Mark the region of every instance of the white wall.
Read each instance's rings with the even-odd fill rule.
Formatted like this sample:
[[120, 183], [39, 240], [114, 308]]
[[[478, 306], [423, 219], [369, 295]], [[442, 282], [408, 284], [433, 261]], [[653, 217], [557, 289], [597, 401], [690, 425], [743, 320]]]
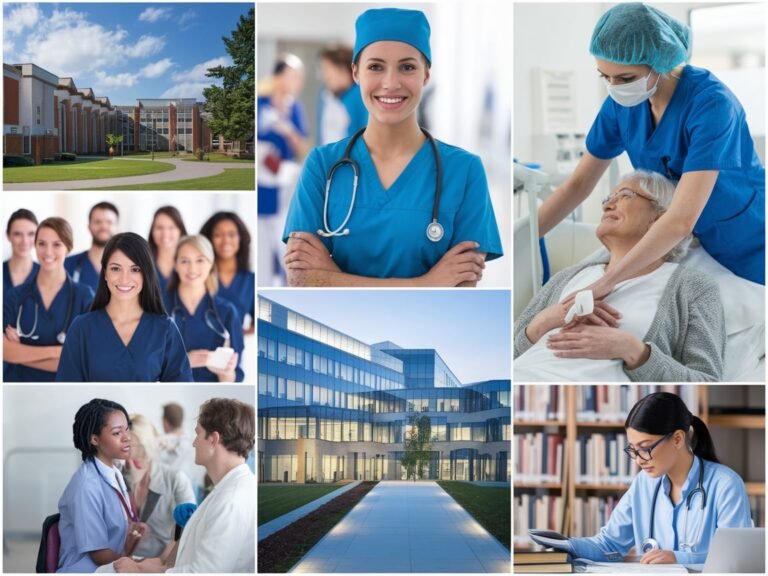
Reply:
[[175, 401], [185, 409], [184, 428], [190, 438], [194, 437], [194, 428], [199, 406], [208, 399], [216, 397], [234, 398], [255, 406], [255, 390], [253, 386], [209, 385], [193, 385], [175, 386], [154, 384], [146, 385], [133, 384], [128, 385], [91, 386], [87, 385], [70, 386], [4, 385], [3, 397], [4, 530], [6, 534], [39, 533], [44, 517], [57, 511], [57, 503], [69, 479], [81, 462], [72, 440], [72, 425], [78, 408], [93, 398], [106, 398], [122, 404], [129, 413], [145, 414], [162, 433], [162, 405]]

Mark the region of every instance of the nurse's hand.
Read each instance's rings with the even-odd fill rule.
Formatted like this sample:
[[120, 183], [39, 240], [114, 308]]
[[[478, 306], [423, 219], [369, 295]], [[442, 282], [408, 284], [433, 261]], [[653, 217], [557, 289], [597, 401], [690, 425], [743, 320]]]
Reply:
[[454, 287], [465, 282], [476, 282], [481, 279], [485, 265], [485, 254], [476, 251], [479, 246], [478, 242], [466, 241], [458, 244], [446, 252], [438, 262], [427, 273], [420, 277], [421, 285], [432, 287]]
[[650, 354], [650, 350], [648, 346], [629, 332], [610, 327], [578, 325], [547, 337], [547, 346], [558, 358], [574, 358], [605, 359], [609, 360], [622, 359], [628, 369], [635, 369], [646, 362]]
[[13, 342], [20, 343], [21, 341], [17, 331], [14, 327], [8, 326], [5, 329], [5, 334], [8, 339]]
[[331, 272], [341, 272], [340, 268], [336, 265], [324, 244], [319, 237], [314, 234], [307, 232], [292, 232], [288, 241], [286, 252], [283, 259], [286, 269], [291, 270], [323, 270]]
[[640, 563], [647, 564], [675, 564], [677, 561], [673, 551], [661, 550], [653, 550], [644, 554], [640, 559]]
[[207, 360], [210, 353], [210, 350], [200, 349], [195, 350], [188, 351], [188, 357], [190, 364], [191, 368], [202, 368], [206, 367]]
[[138, 563], [129, 557], [121, 557], [113, 562], [113, 567], [115, 572], [120, 573], [136, 573], [140, 572], [138, 565]]
[[150, 531], [150, 527], [146, 523], [140, 522], [131, 522], [129, 524], [128, 531], [126, 535], [125, 548], [126, 555], [131, 555], [141, 539], [149, 535]]
[[[596, 302], [603, 299], [613, 292], [615, 285], [609, 280], [607, 280], [605, 275], [593, 283], [578, 291], [587, 290], [591, 290], [593, 293], [593, 300]], [[573, 305], [575, 298], [577, 292], [573, 292], [566, 297], [562, 302], [568, 309]]]

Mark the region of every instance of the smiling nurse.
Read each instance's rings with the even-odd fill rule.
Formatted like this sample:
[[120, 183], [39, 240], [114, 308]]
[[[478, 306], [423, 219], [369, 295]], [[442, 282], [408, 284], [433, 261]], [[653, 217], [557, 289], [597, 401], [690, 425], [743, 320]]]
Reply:
[[418, 125], [417, 110], [431, 75], [430, 25], [421, 11], [388, 8], [368, 10], [357, 19], [352, 71], [369, 114], [367, 128], [337, 143], [315, 148], [307, 159], [288, 214], [283, 235], [288, 247], [284, 258], [290, 286], [473, 286], [481, 279], [485, 262], [502, 256], [502, 247], [481, 159], [461, 149], [435, 140]]

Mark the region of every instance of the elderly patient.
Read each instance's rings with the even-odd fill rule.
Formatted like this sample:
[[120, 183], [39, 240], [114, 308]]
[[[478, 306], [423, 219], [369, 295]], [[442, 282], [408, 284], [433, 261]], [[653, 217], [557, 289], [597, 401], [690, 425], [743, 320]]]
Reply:
[[723, 308], [717, 285], [701, 273], [675, 263], [686, 253], [690, 237], [679, 244], [664, 258], [652, 263], [634, 277], [618, 284], [612, 293], [595, 304], [593, 313], [565, 324], [565, 317], [574, 293], [588, 286], [617, 264], [651, 228], [672, 201], [674, 184], [659, 174], [636, 170], [624, 176], [616, 188], [603, 202], [603, 215], [595, 234], [608, 251], [601, 258], [567, 268], [555, 274], [525, 309], [515, 326], [514, 377], [516, 381], [718, 381], [722, 375], [725, 344], [725, 329]]

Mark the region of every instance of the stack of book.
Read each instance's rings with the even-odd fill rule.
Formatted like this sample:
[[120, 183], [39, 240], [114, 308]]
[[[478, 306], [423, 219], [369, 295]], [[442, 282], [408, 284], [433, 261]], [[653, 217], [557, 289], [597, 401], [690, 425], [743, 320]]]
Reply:
[[534, 528], [558, 531], [562, 529], [563, 518], [563, 508], [561, 496], [547, 495], [521, 494], [515, 496], [514, 519], [513, 523], [515, 543], [522, 545], [531, 543], [527, 530]]
[[544, 420], [557, 421], [565, 421], [565, 388], [561, 386], [514, 386], [514, 409], [515, 419], [521, 421], [540, 421]]
[[631, 409], [639, 400], [650, 393], [664, 391], [677, 394], [682, 398], [692, 413], [698, 414], [698, 394], [695, 386], [665, 385], [592, 385], [588, 386], [579, 386], [576, 396], [576, 408], [580, 422], [623, 422]]
[[560, 483], [562, 478], [562, 469], [564, 437], [560, 434], [553, 434], [545, 432], [538, 432], [534, 433], [518, 434], [514, 435], [517, 456], [515, 474], [516, 481], [524, 483], [534, 482], [551, 483]]
[[618, 504], [619, 498], [612, 496], [605, 497], [578, 497], [574, 500], [573, 513], [573, 519], [574, 525], [573, 536], [579, 536], [588, 537], [596, 535], [602, 527], [607, 524], [611, 514]]
[[638, 472], [638, 466], [629, 459], [623, 451], [628, 442], [625, 432], [616, 433], [606, 433], [580, 434], [577, 439], [575, 445], [576, 481], [580, 483], [621, 485], [629, 484]]
[[566, 552], [548, 550], [542, 551], [535, 551], [523, 549], [519, 550], [515, 548], [513, 556], [514, 568], [513, 573], [573, 573], [571, 559]]
[[756, 527], [763, 527], [763, 521], [765, 510], [765, 497], [761, 495], [753, 495], [749, 496], [751, 515]]

